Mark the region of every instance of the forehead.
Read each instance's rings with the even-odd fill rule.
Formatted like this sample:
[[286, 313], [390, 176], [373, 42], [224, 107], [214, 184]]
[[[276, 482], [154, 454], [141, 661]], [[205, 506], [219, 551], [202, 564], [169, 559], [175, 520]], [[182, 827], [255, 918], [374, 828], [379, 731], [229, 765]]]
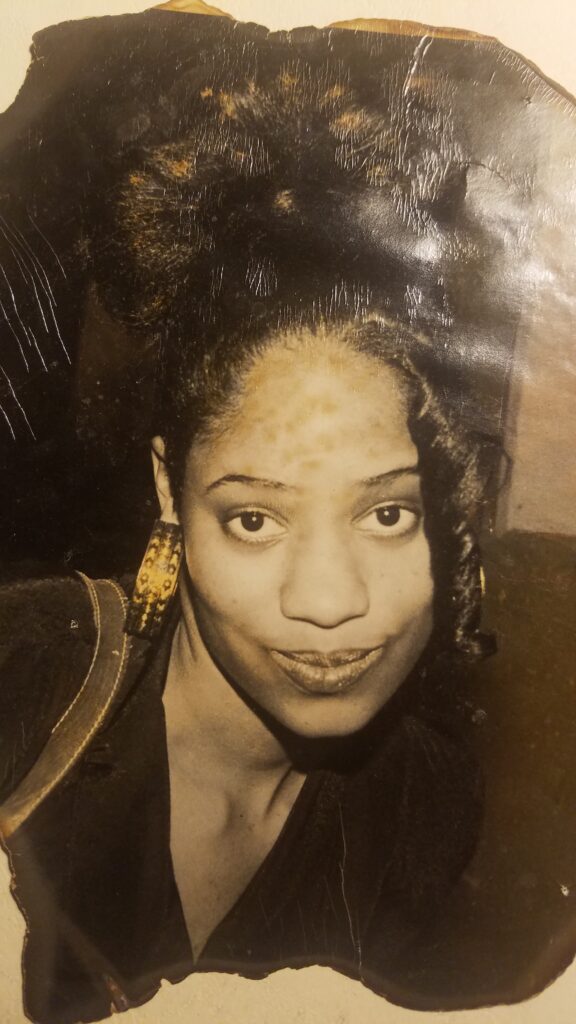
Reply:
[[291, 482], [324, 468], [337, 474], [345, 466], [349, 474], [352, 467], [359, 477], [394, 467], [392, 463], [415, 459], [415, 449], [408, 429], [405, 387], [397, 372], [376, 358], [357, 352], [336, 335], [302, 334], [280, 338], [258, 356], [244, 379], [239, 397], [226, 421], [224, 429], [211, 441], [203, 444], [191, 461], [208, 472], [240, 472], [239, 463], [247, 475], [265, 475]]

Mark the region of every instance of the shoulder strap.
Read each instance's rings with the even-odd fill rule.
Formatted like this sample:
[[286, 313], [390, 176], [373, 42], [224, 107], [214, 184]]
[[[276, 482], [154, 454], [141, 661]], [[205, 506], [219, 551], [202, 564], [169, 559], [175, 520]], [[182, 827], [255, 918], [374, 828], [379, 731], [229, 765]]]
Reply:
[[76, 763], [104, 721], [121, 684], [126, 665], [131, 640], [124, 632], [126, 598], [118, 585], [112, 580], [92, 580], [80, 573], [91, 600], [96, 632], [96, 642], [92, 661], [81, 687], [76, 696], [54, 727], [49, 739], [35, 763], [16, 789], [0, 807], [0, 834], [5, 839], [9, 838], [63, 779]]

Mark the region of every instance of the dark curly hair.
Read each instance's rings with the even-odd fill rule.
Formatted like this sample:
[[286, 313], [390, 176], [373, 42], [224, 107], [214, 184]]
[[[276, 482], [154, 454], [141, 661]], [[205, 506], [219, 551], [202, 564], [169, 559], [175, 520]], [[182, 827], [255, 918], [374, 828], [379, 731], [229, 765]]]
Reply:
[[402, 64], [349, 65], [331, 56], [327, 38], [313, 52], [285, 33], [258, 40], [243, 39], [241, 60], [232, 46], [183, 71], [162, 97], [161, 107], [116, 169], [93, 234], [91, 259], [102, 297], [115, 316], [154, 339], [157, 355], [155, 431], [165, 437], [167, 464], [177, 502], [181, 493], [186, 456], [194, 440], [211, 431], [241, 385], [246, 366], [280, 332], [336, 326], [354, 347], [392, 366], [408, 385], [410, 430], [418, 449], [436, 592], [435, 637], [443, 648], [474, 658], [487, 650], [480, 631], [480, 562], [473, 529], [482, 498], [479, 450], [466, 423], [468, 395], [448, 280], [455, 262], [475, 272], [485, 257], [479, 229], [463, 228], [460, 212], [466, 184], [466, 165], [451, 124], [448, 85], [435, 74], [408, 79]]

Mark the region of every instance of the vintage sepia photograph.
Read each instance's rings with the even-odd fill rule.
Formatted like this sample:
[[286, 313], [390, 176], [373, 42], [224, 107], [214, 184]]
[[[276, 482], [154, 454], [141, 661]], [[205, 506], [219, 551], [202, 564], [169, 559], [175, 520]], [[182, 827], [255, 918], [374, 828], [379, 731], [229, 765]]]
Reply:
[[[427, 1024], [569, 1024], [576, 950], [576, 347], [572, 330], [576, 295], [576, 86], [516, 44], [513, 23], [499, 40], [480, 22], [444, 21], [444, 4], [394, 5], [318, 3], [305, 16], [247, 0], [222, 11], [195, 0], [159, 4], [88, 3], [23, 22], [24, 62], [0, 112], [0, 856], [4, 931], [0, 968], [8, 1024], [81, 1024], [125, 1013], [127, 1024], [187, 1020], [241, 1024]], [[16, 41], [19, 5], [6, 21]]]

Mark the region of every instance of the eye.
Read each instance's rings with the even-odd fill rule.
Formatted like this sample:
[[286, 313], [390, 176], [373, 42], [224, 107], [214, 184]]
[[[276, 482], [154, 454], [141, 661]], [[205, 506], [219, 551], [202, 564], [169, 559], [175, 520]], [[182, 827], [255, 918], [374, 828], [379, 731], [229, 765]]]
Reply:
[[416, 530], [422, 515], [417, 511], [408, 508], [399, 504], [389, 503], [373, 509], [358, 522], [359, 529], [383, 537], [398, 537], [407, 535]]
[[238, 540], [251, 544], [259, 544], [268, 542], [282, 536], [285, 531], [284, 527], [268, 514], [256, 509], [247, 509], [233, 515], [225, 521], [225, 529], [228, 534]]

